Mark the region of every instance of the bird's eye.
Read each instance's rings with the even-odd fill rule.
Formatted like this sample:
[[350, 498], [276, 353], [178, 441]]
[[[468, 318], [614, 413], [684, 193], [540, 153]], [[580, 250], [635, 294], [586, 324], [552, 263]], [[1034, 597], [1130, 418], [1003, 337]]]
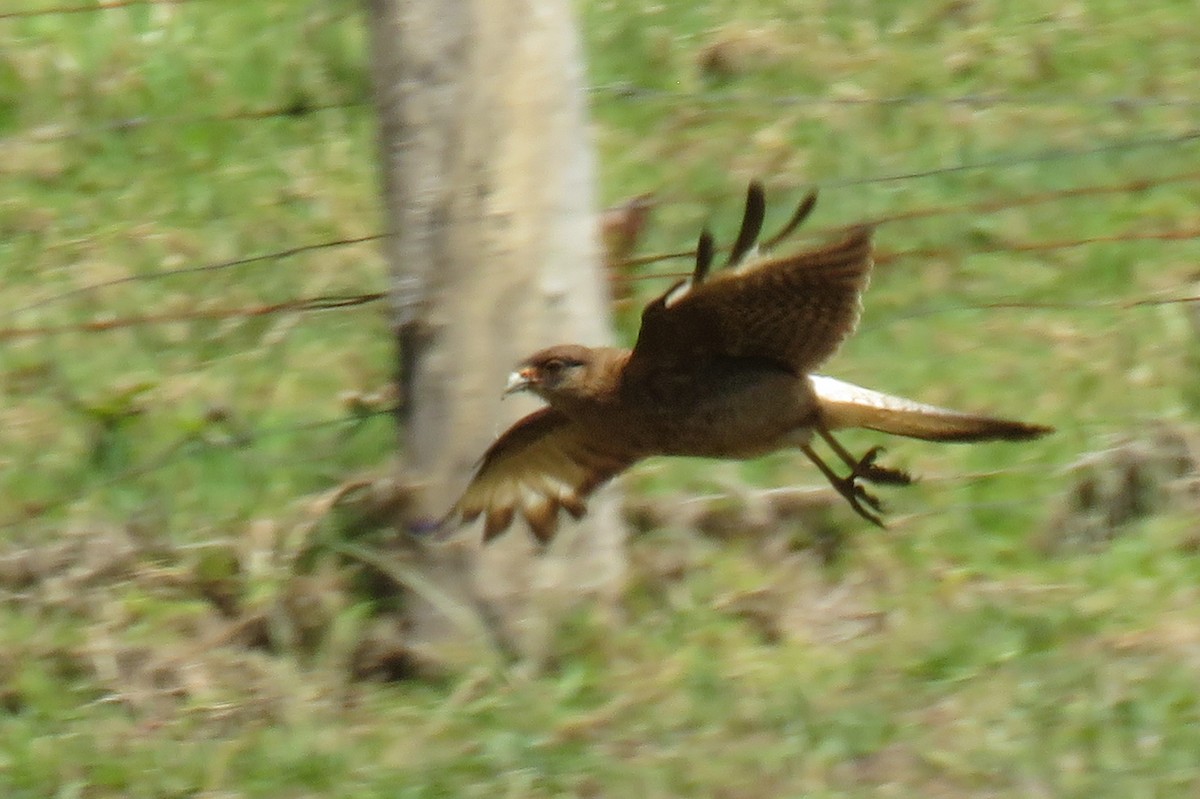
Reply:
[[554, 373], [561, 371], [564, 368], [565, 364], [561, 359], [550, 359], [543, 364], [543, 370], [547, 372]]

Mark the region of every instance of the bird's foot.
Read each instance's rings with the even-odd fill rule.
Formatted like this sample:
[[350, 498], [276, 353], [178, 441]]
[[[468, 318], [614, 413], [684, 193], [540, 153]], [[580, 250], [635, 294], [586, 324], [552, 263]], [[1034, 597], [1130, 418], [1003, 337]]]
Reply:
[[835, 489], [848, 503], [859, 516], [881, 528], [885, 526], [879, 517], [884, 511], [883, 503], [860, 484], [858, 480], [887, 485], [909, 485], [913, 479], [906, 471], [878, 466], [875, 462], [880, 454], [884, 451], [882, 447], [873, 447], [862, 457], [856, 460], [826, 430], [818, 429], [835, 452], [850, 468], [850, 473], [844, 477], [837, 475], [808, 445], [802, 445], [801, 449], [818, 468]]
[[884, 507], [882, 502], [856, 481], [863, 476], [853, 472], [845, 478], [838, 478], [831, 481], [834, 487], [861, 517], [881, 528], [885, 527], [878, 514], [884, 513]]
[[876, 465], [875, 460], [886, 450], [880, 446], [874, 446], [854, 465], [849, 479], [860, 478], [876, 484], [905, 486], [912, 483], [912, 476], [904, 470], [885, 467]]

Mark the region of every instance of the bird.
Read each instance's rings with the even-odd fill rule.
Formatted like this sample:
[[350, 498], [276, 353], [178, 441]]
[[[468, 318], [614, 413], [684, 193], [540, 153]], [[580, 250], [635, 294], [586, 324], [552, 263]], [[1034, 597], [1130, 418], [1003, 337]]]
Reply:
[[[510, 426], [485, 450], [465, 490], [440, 522], [442, 530], [454, 530], [483, 517], [483, 539], [490, 542], [522, 517], [536, 540], [545, 546], [555, 537], [563, 512], [577, 520], [585, 516], [589, 494], [642, 459], [658, 456], [695, 456], [718, 459], [748, 459], [784, 449], [800, 449], [860, 517], [882, 528], [883, 503], [861, 483], [901, 486], [913, 481], [907, 472], [876, 463], [884, 448], [877, 446], [856, 458], [834, 436], [835, 431], [858, 428], [937, 442], [1021, 441], [1051, 433], [1051, 427], [947, 409], [888, 394], [814, 373], [856, 328], [872, 266], [872, 225], [851, 226], [828, 243], [780, 257], [770, 254], [814, 209], [817, 192], [809, 192], [778, 234], [758, 244], [765, 213], [765, 190], [759, 181], [749, 183], [741, 227], [722, 270], [712, 270], [717, 245], [707, 227], [699, 234], [693, 271], [645, 307], [633, 349], [560, 344], [532, 353], [511, 373], [503, 393], [532, 392], [547, 403]], [[813, 447], [821, 439], [849, 471], [839, 475]]]

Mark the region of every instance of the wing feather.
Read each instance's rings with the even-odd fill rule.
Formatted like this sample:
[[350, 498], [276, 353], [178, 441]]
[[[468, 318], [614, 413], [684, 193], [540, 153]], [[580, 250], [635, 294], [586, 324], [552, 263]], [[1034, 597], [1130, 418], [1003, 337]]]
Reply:
[[537, 539], [543, 543], [549, 542], [557, 531], [560, 508], [577, 520], [586, 513], [586, 499], [594, 490], [633, 463], [637, 458], [621, 451], [610, 442], [595, 441], [585, 428], [552, 408], [544, 408], [521, 419], [500, 436], [484, 454], [466, 490], [441, 523], [444, 529], [484, 518], [484, 541], [491, 540], [506, 531], [518, 515], [524, 519]]
[[797, 375], [808, 373], [832, 355], [856, 326], [861, 309], [860, 296], [867, 286], [871, 268], [872, 228], [860, 227], [849, 230], [842, 238], [827, 245], [788, 256], [752, 259], [739, 269], [720, 272], [699, 285], [677, 287], [646, 307], [633, 359], [658, 364], [693, 360], [707, 356], [728, 356], [772, 360]]

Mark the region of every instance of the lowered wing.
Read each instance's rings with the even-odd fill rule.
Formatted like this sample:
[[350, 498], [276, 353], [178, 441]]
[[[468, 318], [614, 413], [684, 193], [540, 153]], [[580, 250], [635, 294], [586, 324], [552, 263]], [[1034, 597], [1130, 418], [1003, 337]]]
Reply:
[[621, 451], [613, 442], [597, 442], [584, 428], [552, 408], [544, 408], [522, 418], [501, 435], [485, 453], [465, 492], [443, 520], [443, 527], [469, 523], [483, 515], [485, 542], [503, 533], [518, 515], [525, 519], [534, 535], [544, 544], [552, 539], [557, 530], [560, 508], [578, 520], [586, 511], [585, 500], [594, 490], [633, 463], [638, 457]]

